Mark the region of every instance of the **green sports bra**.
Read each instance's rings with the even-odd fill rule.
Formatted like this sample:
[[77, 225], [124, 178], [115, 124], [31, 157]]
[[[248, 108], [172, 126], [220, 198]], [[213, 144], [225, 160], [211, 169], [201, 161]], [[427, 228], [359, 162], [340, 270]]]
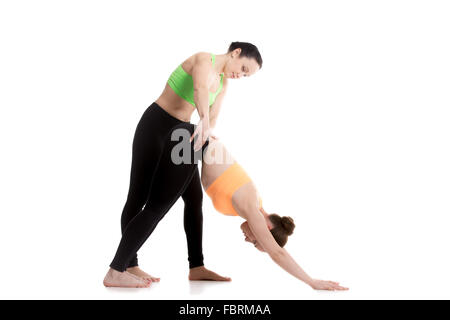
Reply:
[[[167, 81], [169, 85], [174, 91], [178, 95], [196, 107], [194, 100], [194, 94], [193, 81], [192, 76], [185, 71], [180, 64], [172, 73]], [[211, 106], [222, 89], [223, 85], [223, 74], [221, 74], [220, 84], [219, 87], [215, 93], [209, 92], [209, 106]], [[212, 59], [212, 64], [214, 67], [215, 59], [215, 55], [211, 53]]]

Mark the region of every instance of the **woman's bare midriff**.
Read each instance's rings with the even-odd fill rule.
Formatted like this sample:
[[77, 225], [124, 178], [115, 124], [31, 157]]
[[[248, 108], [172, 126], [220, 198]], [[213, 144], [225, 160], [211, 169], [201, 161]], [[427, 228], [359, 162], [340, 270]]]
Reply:
[[168, 84], [167, 81], [162, 94], [155, 102], [162, 108], [171, 115], [176, 118], [182, 121], [189, 122], [194, 111], [196, 110], [195, 107], [185, 100], [178, 96]]
[[[179, 120], [189, 122], [193, 113], [197, 110], [193, 105], [176, 94], [166, 81], [165, 87], [162, 93], [159, 98], [155, 101], [158, 105], [171, 115]], [[192, 70], [196, 59], [201, 56], [210, 55], [209, 53], [202, 52], [193, 55], [183, 62], [181, 66], [188, 74], [192, 75]], [[220, 75], [217, 79], [217, 75], [212, 69], [209, 77], [208, 86], [210, 92], [215, 92], [218, 88], [220, 84]]]

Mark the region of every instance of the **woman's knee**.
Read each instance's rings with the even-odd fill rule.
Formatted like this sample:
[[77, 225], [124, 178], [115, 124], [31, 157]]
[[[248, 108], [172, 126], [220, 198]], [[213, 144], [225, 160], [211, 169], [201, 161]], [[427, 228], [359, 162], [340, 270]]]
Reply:
[[200, 211], [202, 210], [203, 202], [203, 196], [201, 195], [194, 198], [192, 197], [183, 197], [183, 199], [185, 206], [185, 210], [192, 211]]
[[148, 189], [143, 186], [138, 190], [131, 190], [128, 194], [126, 202], [125, 207], [132, 209], [136, 209], [137, 208], [141, 209], [144, 205], [146, 202], [148, 195]]
[[196, 206], [202, 206], [203, 200], [203, 193], [200, 185], [200, 187], [197, 186], [192, 184], [196, 182], [195, 181], [191, 181], [190, 185], [188, 187], [184, 193], [183, 192], [182, 198], [185, 204], [185, 205]]
[[155, 202], [151, 201], [153, 202], [148, 202], [142, 210], [140, 214], [142, 214], [144, 218], [145, 221], [149, 221], [152, 222], [156, 220], [158, 221], [168, 212], [169, 206], [165, 203], [159, 203]]

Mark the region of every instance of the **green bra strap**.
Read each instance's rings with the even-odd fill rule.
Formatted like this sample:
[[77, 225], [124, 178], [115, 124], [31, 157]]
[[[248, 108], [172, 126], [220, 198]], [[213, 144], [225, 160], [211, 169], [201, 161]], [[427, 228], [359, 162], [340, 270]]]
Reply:
[[215, 55], [211, 53], [212, 57], [212, 65], [214, 68], [215, 60]]

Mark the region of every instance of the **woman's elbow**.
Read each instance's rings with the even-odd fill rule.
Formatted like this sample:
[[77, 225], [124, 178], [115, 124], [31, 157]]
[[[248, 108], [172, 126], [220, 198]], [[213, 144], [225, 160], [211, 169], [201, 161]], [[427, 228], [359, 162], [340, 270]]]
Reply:
[[279, 248], [275, 248], [268, 251], [267, 251], [270, 257], [275, 261], [280, 261], [284, 255], [284, 251], [281, 247]]

